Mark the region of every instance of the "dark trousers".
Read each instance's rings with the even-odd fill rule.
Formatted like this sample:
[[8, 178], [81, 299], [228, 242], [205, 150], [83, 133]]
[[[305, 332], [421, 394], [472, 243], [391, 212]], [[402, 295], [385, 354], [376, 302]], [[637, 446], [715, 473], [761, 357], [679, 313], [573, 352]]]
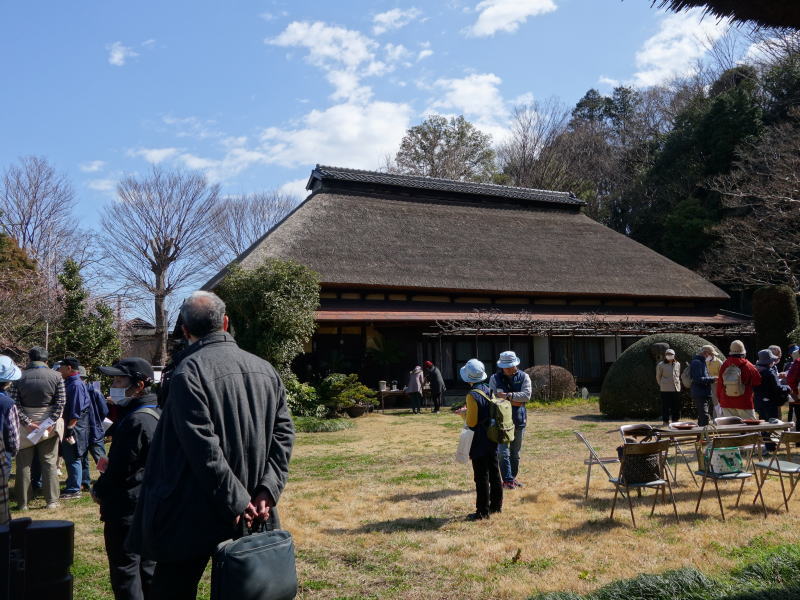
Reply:
[[666, 423], [678, 421], [680, 418], [681, 403], [680, 392], [675, 391], [671, 392], [666, 392], [662, 391], [660, 393], [662, 405], [662, 423]]
[[89, 459], [89, 455], [91, 455], [96, 465], [100, 458], [107, 457], [103, 440], [96, 440], [91, 442], [88, 447], [88, 452], [82, 456], [82, 486], [91, 486]]
[[421, 412], [422, 394], [418, 392], [411, 392], [408, 394], [410, 398], [412, 413], [417, 413]]
[[210, 556], [198, 556], [184, 561], [168, 562], [161, 561], [157, 563], [151, 590], [150, 600], [195, 600], [197, 593], [197, 588]]
[[109, 566], [110, 580], [115, 600], [142, 600], [150, 598], [150, 589], [155, 568], [155, 561], [144, 560], [137, 554], [127, 552], [123, 547], [130, 528], [129, 524], [106, 522], [104, 526], [104, 537]]
[[712, 399], [710, 395], [705, 397], [693, 397], [693, 401], [697, 412], [698, 425], [702, 427], [706, 426], [709, 422], [709, 414], [712, 409]]
[[431, 397], [433, 405], [433, 412], [439, 412], [440, 408], [442, 404], [443, 392], [439, 391], [435, 391], [431, 390]]
[[[779, 419], [781, 414], [781, 407], [776, 403], [767, 401], [767, 402], [755, 400], [754, 405], [759, 418], [766, 421], [772, 418]], [[763, 432], [762, 435], [764, 442], [765, 449], [770, 452], [774, 452], [776, 448], [776, 443], [772, 441], [771, 434], [767, 432]]]
[[497, 453], [492, 451], [491, 455], [472, 458], [472, 463], [476, 488], [476, 512], [487, 516], [490, 512], [501, 511], [503, 498], [503, 491]]

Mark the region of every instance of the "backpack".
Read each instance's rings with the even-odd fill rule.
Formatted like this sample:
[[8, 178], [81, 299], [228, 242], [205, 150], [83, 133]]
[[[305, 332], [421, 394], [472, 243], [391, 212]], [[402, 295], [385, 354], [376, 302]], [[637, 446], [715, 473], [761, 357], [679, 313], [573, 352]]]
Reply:
[[723, 373], [722, 377], [726, 395], [730, 397], [738, 397], [743, 395], [745, 391], [745, 387], [742, 381], [742, 375], [741, 370], [736, 364], [730, 364]]
[[684, 388], [690, 388], [692, 384], [691, 372], [690, 371], [691, 363], [689, 363], [684, 369], [681, 374], [680, 377], [681, 382]]
[[478, 393], [488, 401], [489, 413], [488, 423], [487, 430], [487, 436], [491, 442], [501, 444], [507, 444], [513, 441], [515, 428], [513, 421], [512, 410], [512, 406], [509, 400], [495, 397], [493, 392], [491, 398], [479, 390], [471, 390]]

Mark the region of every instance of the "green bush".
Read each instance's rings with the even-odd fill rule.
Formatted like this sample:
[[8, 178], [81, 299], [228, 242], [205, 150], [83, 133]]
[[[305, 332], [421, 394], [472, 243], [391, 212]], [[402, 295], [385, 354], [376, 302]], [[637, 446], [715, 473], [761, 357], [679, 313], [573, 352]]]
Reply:
[[[700, 347], [710, 342], [698, 336], [687, 334], [655, 334], [643, 338], [632, 345], [615, 361], [604, 379], [600, 396], [599, 408], [603, 414], [613, 418], [650, 418], [660, 415], [661, 405], [659, 389], [655, 377], [655, 370], [658, 360], [652, 348], [654, 344], [662, 344], [661, 348], [665, 350], [667, 346], [675, 350], [677, 359], [681, 364], [681, 372], [687, 366]], [[688, 390], [682, 390], [683, 413], [687, 415], [694, 415], [694, 408]], [[722, 354], [717, 350], [718, 357], [723, 358]]]
[[312, 385], [305, 383], [301, 383], [293, 373], [284, 377], [283, 380], [287, 395], [287, 402], [289, 409], [294, 416], [314, 416], [319, 402], [319, 395], [316, 389]]
[[370, 406], [377, 406], [377, 393], [360, 382], [357, 374], [349, 374], [333, 373], [325, 378], [320, 385], [319, 393], [322, 402], [328, 409], [329, 416], [336, 414], [348, 408], [359, 405]]
[[788, 347], [789, 337], [800, 325], [795, 294], [791, 287], [785, 286], [769, 286], [760, 288], [754, 292], [752, 305], [754, 324], [756, 329], [758, 349], [762, 349], [774, 344], [784, 348]]
[[318, 418], [315, 416], [308, 416], [304, 417], [295, 417], [293, 420], [296, 432], [312, 433], [327, 432], [332, 432], [339, 431], [353, 427], [353, 420], [343, 419], [336, 419]]
[[532, 385], [532, 400], [543, 401], [556, 401], [573, 396], [576, 390], [576, 381], [573, 375], [566, 369], [562, 367], [554, 365], [540, 365], [524, 370], [530, 376]]

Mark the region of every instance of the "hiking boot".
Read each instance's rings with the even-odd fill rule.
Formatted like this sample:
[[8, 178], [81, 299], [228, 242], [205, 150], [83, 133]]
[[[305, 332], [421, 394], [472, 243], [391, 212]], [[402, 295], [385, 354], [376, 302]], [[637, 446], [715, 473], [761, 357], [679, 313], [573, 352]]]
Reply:
[[489, 512], [490, 516], [492, 514], [500, 513], [502, 512], [502, 508], [490, 508]]
[[82, 496], [80, 491], [71, 492], [67, 492], [65, 491], [60, 494], [59, 498], [64, 500], [69, 499], [78, 499]]
[[487, 513], [480, 512], [477, 512], [467, 515], [466, 520], [469, 521], [475, 521], [480, 520], [489, 519], [489, 514]]
[[27, 505], [18, 506], [20, 505], [18, 505], [15, 510], [17, 512], [19, 512], [28, 511], [29, 509]]
[[501, 484], [503, 489], [512, 490], [516, 487], [513, 481], [505, 481]]
[[46, 510], [56, 510], [62, 507], [60, 504], [56, 502], [51, 502], [46, 505]]

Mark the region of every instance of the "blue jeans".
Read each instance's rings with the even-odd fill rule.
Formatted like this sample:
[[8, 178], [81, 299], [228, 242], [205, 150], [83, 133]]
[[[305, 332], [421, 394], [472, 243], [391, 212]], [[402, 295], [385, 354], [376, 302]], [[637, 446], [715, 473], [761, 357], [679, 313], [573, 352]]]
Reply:
[[503, 481], [512, 481], [516, 479], [518, 473], [519, 461], [519, 454], [522, 446], [522, 442], [525, 426], [515, 426], [514, 439], [510, 444], [502, 444], [498, 445], [498, 453], [500, 460], [500, 468]]
[[79, 492], [81, 488], [82, 472], [82, 458], [78, 453], [77, 444], [71, 444], [65, 441], [62, 444], [62, 453], [68, 474], [65, 486], [64, 493], [72, 493]]
[[82, 485], [89, 487], [91, 484], [90, 476], [89, 457], [90, 453], [96, 465], [101, 457], [107, 457], [103, 440], [99, 440], [94, 442], [90, 443], [88, 450], [81, 458], [82, 472]]

